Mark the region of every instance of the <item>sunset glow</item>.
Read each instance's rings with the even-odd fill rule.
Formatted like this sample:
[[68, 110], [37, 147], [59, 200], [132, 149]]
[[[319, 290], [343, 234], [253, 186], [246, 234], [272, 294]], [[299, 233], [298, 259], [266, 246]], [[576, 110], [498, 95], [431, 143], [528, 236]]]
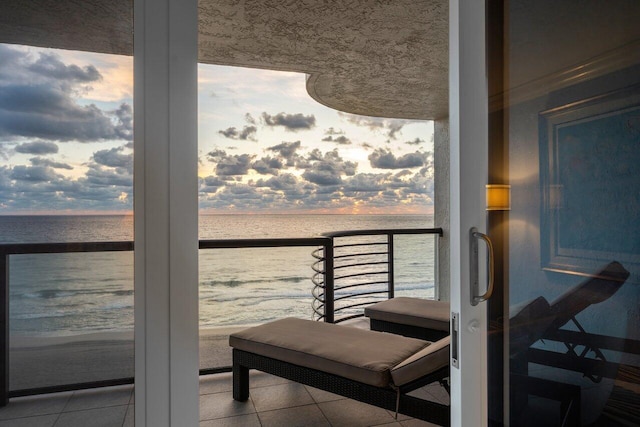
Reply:
[[[322, 106], [306, 95], [304, 74], [200, 64], [198, 69], [199, 151], [199, 199], [201, 213], [271, 213], [425, 214], [433, 211], [433, 126], [431, 122], [387, 119], [351, 115]], [[2, 193], [1, 214], [131, 213], [133, 198], [133, 62], [131, 57], [66, 51], [0, 44], [0, 186]]]

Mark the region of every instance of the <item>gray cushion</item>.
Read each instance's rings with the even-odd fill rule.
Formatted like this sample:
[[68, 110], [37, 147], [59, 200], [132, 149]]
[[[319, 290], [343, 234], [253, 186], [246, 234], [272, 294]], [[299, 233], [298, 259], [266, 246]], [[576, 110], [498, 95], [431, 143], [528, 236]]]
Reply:
[[450, 324], [450, 311], [449, 302], [407, 297], [396, 297], [373, 305], [365, 308], [365, 316], [372, 319], [436, 330], [449, 332]]
[[393, 382], [396, 386], [401, 386], [409, 383], [423, 376], [428, 373], [437, 371], [439, 369], [449, 365], [450, 349], [450, 335], [431, 344], [427, 347], [421, 350], [396, 366], [391, 370], [391, 374]]
[[292, 318], [285, 318], [238, 332], [231, 335], [229, 342], [235, 348], [290, 363], [334, 374], [360, 382], [380, 387], [384, 387], [390, 384], [391, 378], [390, 370], [411, 356], [429, 345], [429, 342], [390, 334], [307, 320]]

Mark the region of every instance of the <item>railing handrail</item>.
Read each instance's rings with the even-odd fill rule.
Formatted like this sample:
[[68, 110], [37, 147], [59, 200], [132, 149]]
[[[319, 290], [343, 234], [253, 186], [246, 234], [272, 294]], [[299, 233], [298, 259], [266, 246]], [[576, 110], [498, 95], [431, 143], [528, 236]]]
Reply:
[[58, 253], [99, 252], [118, 251], [130, 251], [134, 249], [133, 241], [97, 241], [93, 242], [39, 243], [0, 243], [0, 255], [14, 255]]
[[[134, 241], [96, 241], [94, 242], [74, 242], [0, 243], [0, 255], [50, 254], [57, 253], [102, 252], [115, 251], [130, 251], [134, 249]], [[234, 248], [252, 248], [320, 246], [332, 242], [329, 237], [317, 236], [319, 237], [295, 238], [227, 239], [207, 239], [199, 240], [199, 249]]]
[[422, 228], [400, 229], [374, 229], [352, 230], [338, 231], [334, 232], [322, 233], [322, 236], [331, 237], [329, 238], [347, 237], [365, 235], [378, 235], [401, 234], [438, 234], [441, 238], [443, 235], [443, 229], [438, 227], [436, 228]]

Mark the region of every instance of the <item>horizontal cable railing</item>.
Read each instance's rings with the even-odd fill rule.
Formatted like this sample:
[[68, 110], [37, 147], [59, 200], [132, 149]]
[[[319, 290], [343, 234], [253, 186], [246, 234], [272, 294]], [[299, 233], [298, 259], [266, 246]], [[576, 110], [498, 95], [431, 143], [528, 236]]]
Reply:
[[315, 250], [312, 255], [316, 260], [312, 267], [314, 271], [312, 279], [315, 286], [312, 293], [314, 299], [312, 305], [315, 319], [332, 323], [338, 323], [363, 316], [363, 308], [380, 300], [395, 297], [394, 237], [400, 235], [436, 235], [434, 263], [435, 277], [437, 283], [437, 238], [441, 237], [443, 232], [441, 228], [427, 228], [422, 229], [357, 230], [326, 233], [322, 235], [332, 240], [331, 246]]

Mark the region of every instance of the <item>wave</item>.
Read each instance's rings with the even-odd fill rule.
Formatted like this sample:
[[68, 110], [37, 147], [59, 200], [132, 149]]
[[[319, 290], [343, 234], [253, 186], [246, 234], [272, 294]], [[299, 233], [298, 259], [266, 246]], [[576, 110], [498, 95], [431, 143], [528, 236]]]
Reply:
[[44, 289], [38, 291], [11, 295], [11, 299], [40, 299], [45, 300], [57, 298], [69, 298], [81, 296], [92, 295], [112, 296], [121, 297], [134, 296], [134, 290], [87, 290], [81, 289], [75, 290], [63, 289], [65, 290], [57, 289]]
[[306, 281], [311, 281], [311, 276], [284, 276], [282, 277], [278, 277], [254, 279], [240, 279], [236, 278], [225, 280], [210, 280], [200, 281], [200, 286], [207, 287], [223, 286], [224, 287], [231, 287], [231, 288], [258, 283], [276, 282], [293, 283], [300, 283]]
[[11, 320], [33, 320], [37, 319], [56, 318], [74, 316], [77, 314], [73, 313], [63, 313], [58, 312], [54, 313], [33, 313], [15, 314], [11, 314]]

